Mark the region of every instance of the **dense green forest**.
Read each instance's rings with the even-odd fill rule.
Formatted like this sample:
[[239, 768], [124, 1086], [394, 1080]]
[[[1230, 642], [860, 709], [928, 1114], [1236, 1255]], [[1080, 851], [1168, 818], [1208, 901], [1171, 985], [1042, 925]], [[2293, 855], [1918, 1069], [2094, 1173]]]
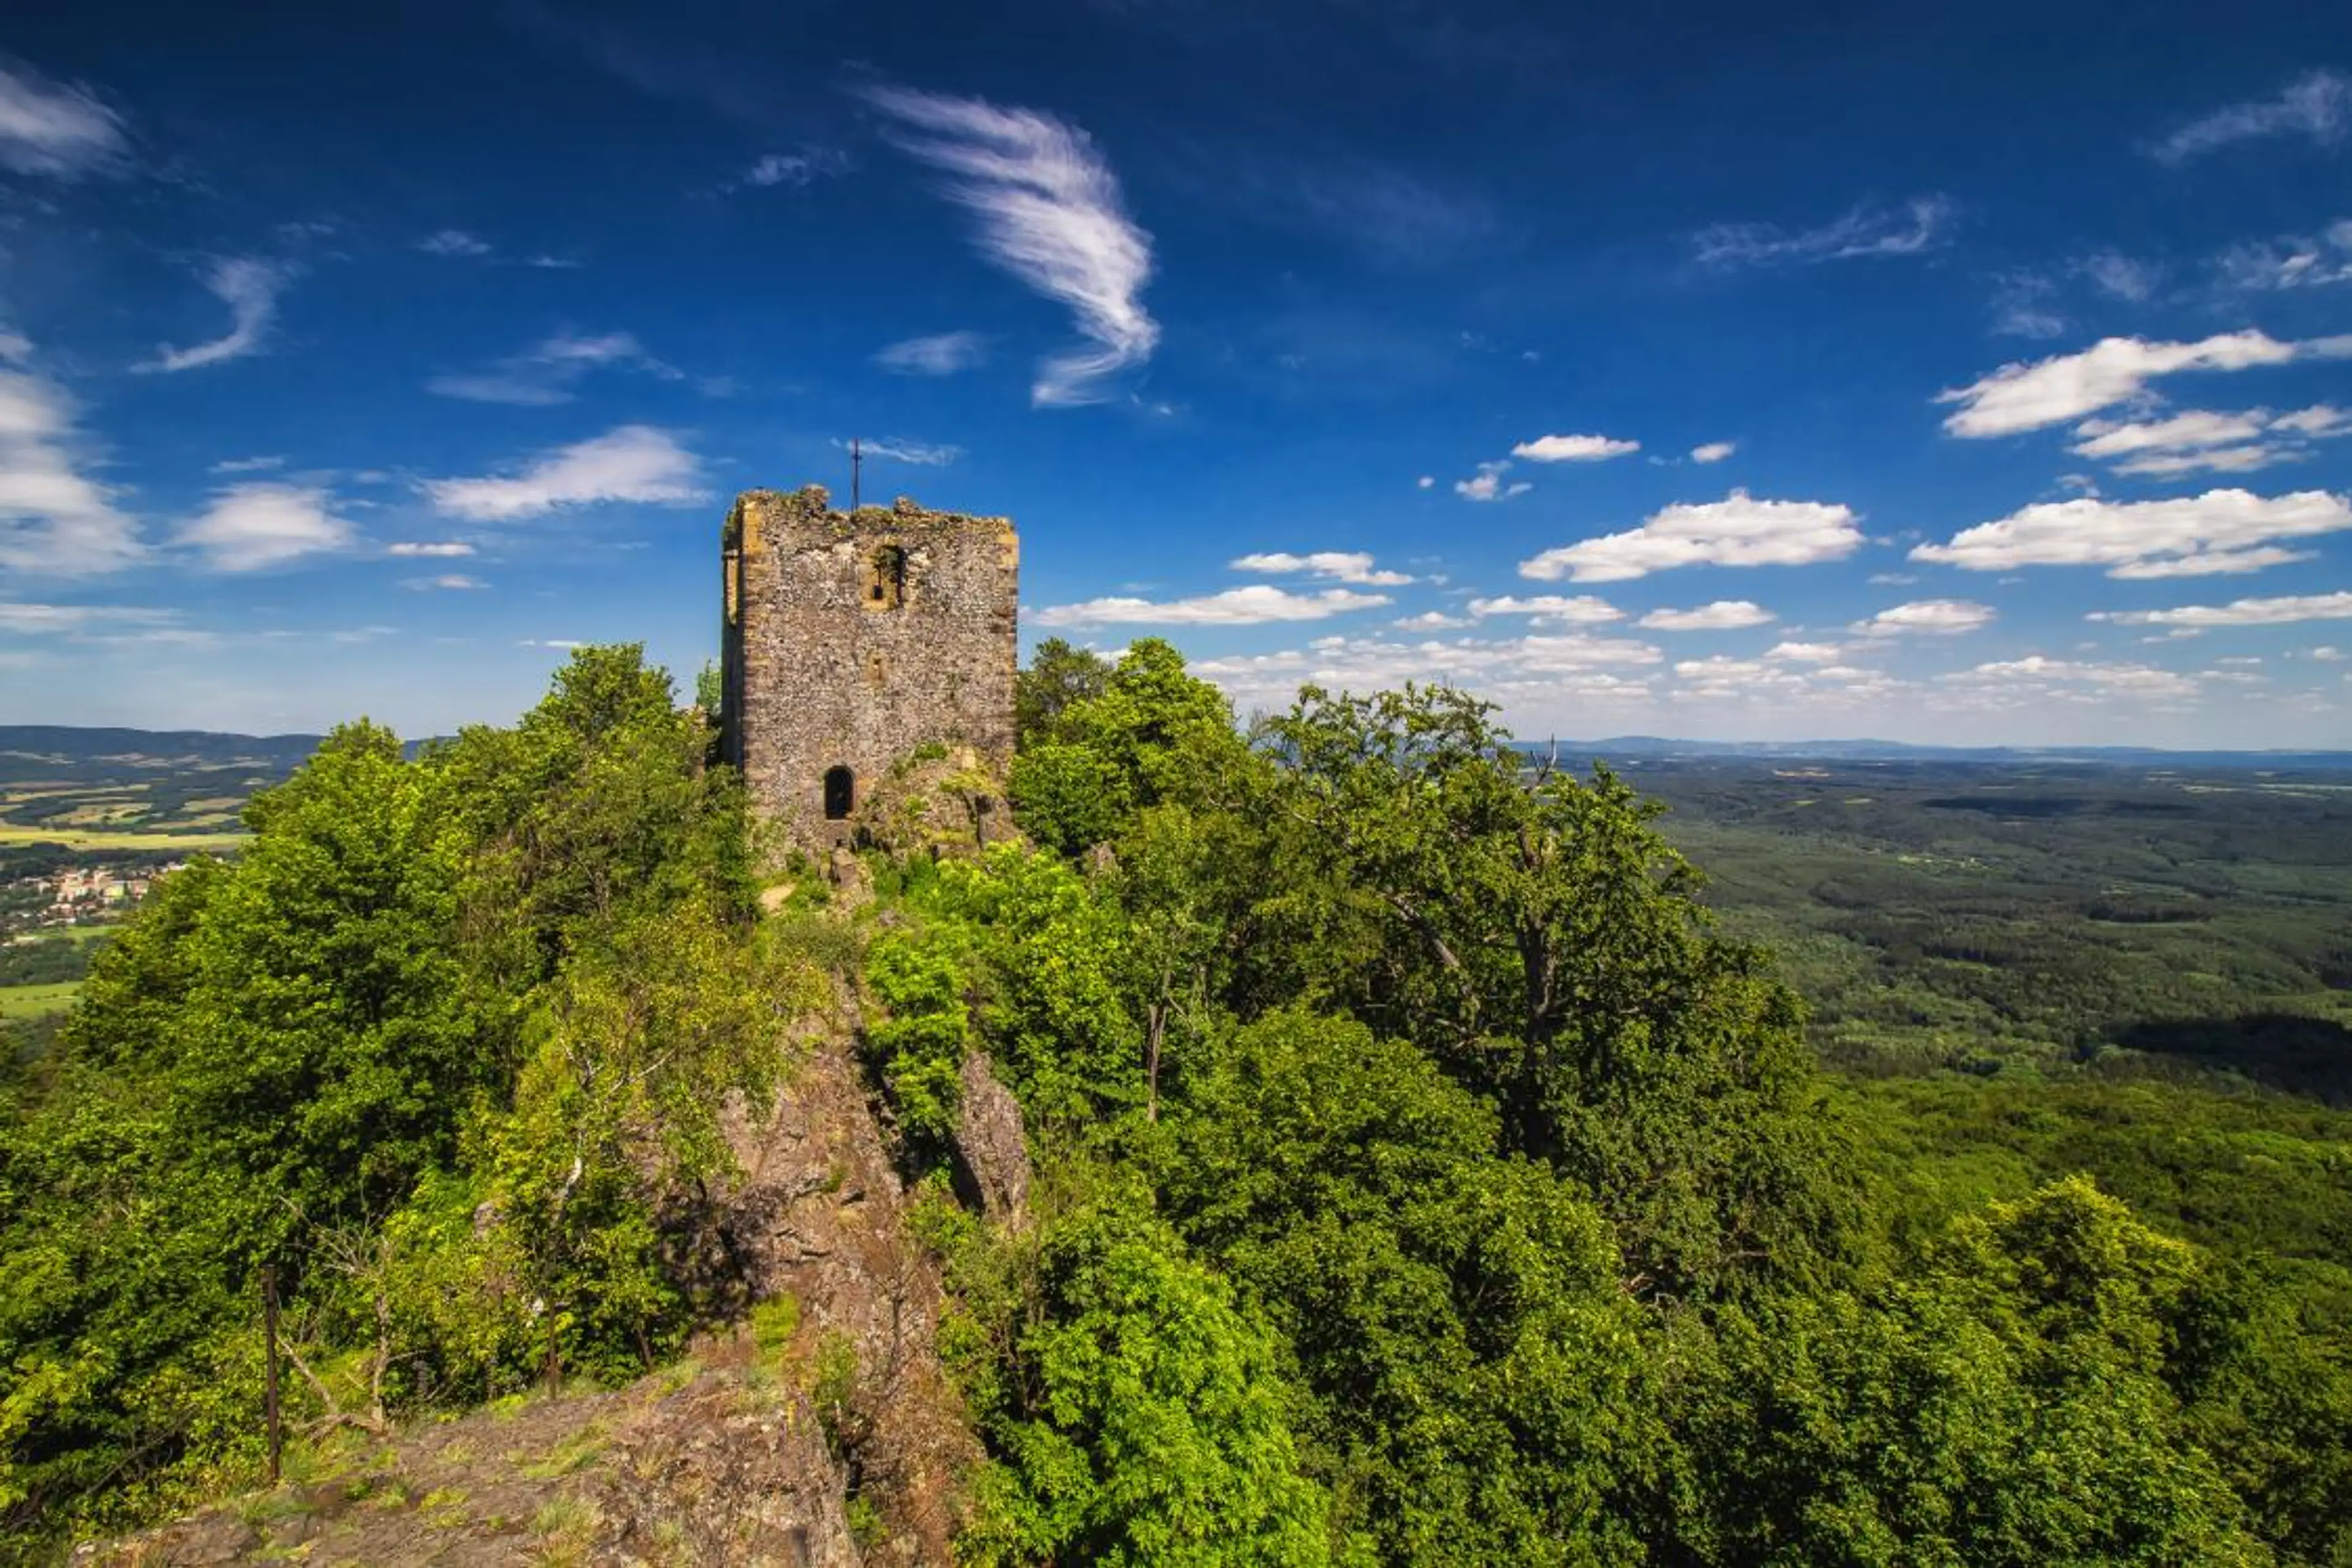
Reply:
[[[2352, 1142], [2330, 1079], [2211, 1071], [2211, 1025], [2253, 996], [2317, 1027], [2343, 931], [2324, 906], [2300, 939], [2201, 948], [2227, 979], [2268, 948], [2296, 973], [2189, 991], [2178, 952], [2150, 949], [2162, 983], [2133, 994], [2128, 950], [2071, 989], [2034, 982], [2048, 886], [1937, 907], [1917, 881], [1946, 869], [1832, 837], [1811, 870], [1735, 862], [1727, 879], [1786, 878], [1781, 909], [1723, 918], [1650, 800], [1616, 774], [1531, 767], [1479, 702], [1442, 688], [1353, 698], [1316, 691], [1249, 727], [1163, 643], [1140, 640], [1114, 665], [1049, 642], [1024, 676], [1010, 797], [1024, 841], [973, 843], [988, 780], [956, 779], [914, 834], [878, 833], [853, 900], [802, 865], [761, 908], [762, 856], [702, 722], [630, 648], [582, 651], [523, 721], [423, 749], [354, 725], [247, 808], [249, 847], [173, 875], [99, 959], [77, 1009], [12, 1092], [0, 1145], [0, 1542], [26, 1557], [257, 1481], [258, 1267], [281, 1271], [303, 1416], [367, 1425], [515, 1393], [551, 1371], [629, 1378], [739, 1306], [681, 1246], [695, 1193], [724, 1173], [717, 1106], [790, 1080], [789, 1029], [839, 984], [863, 996], [863, 1047], [952, 1291], [941, 1341], [988, 1452], [960, 1544], [979, 1563], [2352, 1563]], [[961, 1066], [982, 1050], [1019, 1100], [1035, 1170], [1025, 1226], [986, 1222], [957, 1197]], [[2227, 889], [2170, 888], [2153, 851], [2142, 883], [2099, 888], [2132, 933], [2244, 918]], [[1918, 980], [1916, 1008], [1878, 1016], [1872, 987], [1823, 985], [1814, 1018], [1788, 982], [1862, 973], [1885, 952]], [[1886, 879], [1831, 900], [1817, 885], [1885, 859]], [[2302, 861], [2334, 868], [2345, 843], [2320, 831]]]

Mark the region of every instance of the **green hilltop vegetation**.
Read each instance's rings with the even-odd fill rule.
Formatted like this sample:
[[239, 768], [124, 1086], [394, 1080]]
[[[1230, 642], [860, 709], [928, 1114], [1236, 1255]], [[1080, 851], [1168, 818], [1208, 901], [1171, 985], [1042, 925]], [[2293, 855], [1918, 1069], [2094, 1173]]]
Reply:
[[[970, 1479], [957, 1552], [972, 1563], [2352, 1564], [2352, 1121], [2309, 1037], [2235, 1073], [2246, 995], [2323, 1032], [2344, 973], [2341, 910], [2273, 887], [2298, 935], [2249, 991], [2264, 943], [2229, 888], [2142, 878], [2093, 891], [2168, 941], [2191, 900], [2228, 940], [2050, 957], [2031, 938], [2074, 887], [1976, 877], [1966, 907], [1933, 903], [1948, 843], [1886, 851], [1887, 825], [1824, 832], [1802, 872], [1741, 858], [1742, 912], [1721, 917], [1650, 801], [1616, 773], [1531, 769], [1479, 702], [1443, 688], [1351, 698], [1315, 690], [1246, 730], [1165, 643], [1139, 640], [1114, 665], [1048, 642], [1022, 679], [1012, 843], [981, 809], [997, 783], [958, 773], [898, 811], [844, 882], [800, 864], [776, 885], [705, 722], [632, 647], [581, 650], [522, 721], [409, 751], [381, 728], [349, 725], [246, 807], [242, 852], [173, 873], [104, 950], [50, 1050], [15, 1068], [0, 1151], [0, 1551], [32, 1560], [261, 1483], [259, 1268], [278, 1269], [299, 1369], [286, 1394], [305, 1441], [516, 1397], [555, 1371], [617, 1384], [677, 1361], [697, 1333], [743, 1315], [690, 1221], [730, 1163], [720, 1108], [789, 1095], [807, 1026], [856, 996], [862, 1052], [950, 1294], [939, 1344], [988, 1458]], [[1019, 1104], [1034, 1173], [1022, 1224], [961, 1200], [966, 1065], [982, 1052]], [[2003, 978], [2030, 965], [2083, 976], [2064, 987]], [[1829, 1000], [1812, 1029], [1790, 973]]]

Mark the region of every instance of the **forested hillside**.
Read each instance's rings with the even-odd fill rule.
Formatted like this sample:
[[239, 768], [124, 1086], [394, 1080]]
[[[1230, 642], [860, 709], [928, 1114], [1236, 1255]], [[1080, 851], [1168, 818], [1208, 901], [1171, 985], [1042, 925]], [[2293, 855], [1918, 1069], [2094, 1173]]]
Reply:
[[[938, 1342], [988, 1458], [962, 1479], [958, 1556], [980, 1563], [2339, 1563], [2352, 1560], [2352, 1325], [2342, 1272], [2346, 1141], [2328, 1111], [2242, 1085], [2102, 1079], [2053, 1055], [1989, 1074], [1829, 1074], [1775, 954], [1728, 935], [1645, 798], [1612, 773], [1531, 772], [1481, 704], [1444, 689], [1349, 698], [1315, 690], [1248, 731], [1165, 643], [1139, 640], [1114, 665], [1047, 643], [1022, 683], [1021, 753], [1007, 782], [925, 758], [877, 791], [856, 859], [766, 867], [707, 731], [632, 649], [583, 650], [516, 729], [473, 731], [411, 757], [382, 730], [352, 726], [248, 808], [249, 847], [173, 875], [111, 948], [0, 1132], [0, 1538], [23, 1557], [260, 1485], [260, 1266], [278, 1268], [300, 1369], [287, 1393], [307, 1443], [517, 1396], [561, 1373], [625, 1382], [747, 1312], [690, 1215], [730, 1174], [720, 1107], [793, 1098], [792, 1027], [839, 990], [858, 999], [862, 1051], [949, 1299]], [[1001, 1081], [1017, 1105], [1030, 1162], [1020, 1203], [979, 1205], [972, 1099]], [[2238, 1209], [2222, 1151], [2264, 1171]], [[856, 1422], [826, 1428], [859, 1489]]]

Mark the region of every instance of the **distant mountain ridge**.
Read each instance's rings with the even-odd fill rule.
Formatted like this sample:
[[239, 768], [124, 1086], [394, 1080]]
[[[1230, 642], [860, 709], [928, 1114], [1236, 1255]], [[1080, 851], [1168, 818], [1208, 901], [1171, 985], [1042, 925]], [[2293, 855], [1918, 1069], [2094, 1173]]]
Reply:
[[[2074, 763], [2088, 765], [2352, 771], [2352, 751], [2295, 751], [2175, 750], [2119, 746], [1934, 746], [1867, 739], [1780, 742], [1731, 742], [1628, 735], [1588, 740], [1520, 740], [1521, 749], [1540, 755], [1557, 746], [1563, 759], [1672, 759], [1972, 762], [2032, 765]], [[121, 727], [0, 726], [0, 774], [13, 763], [79, 767], [99, 764], [188, 767], [254, 764], [273, 771], [288, 771], [307, 758], [324, 736], [295, 733], [264, 736], [202, 731], [151, 731]]]

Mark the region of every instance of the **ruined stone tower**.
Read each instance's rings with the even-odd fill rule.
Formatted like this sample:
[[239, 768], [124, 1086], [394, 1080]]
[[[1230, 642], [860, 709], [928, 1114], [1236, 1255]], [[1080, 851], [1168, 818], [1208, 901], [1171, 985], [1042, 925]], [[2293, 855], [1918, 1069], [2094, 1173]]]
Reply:
[[834, 511], [825, 489], [812, 485], [793, 493], [753, 489], [739, 496], [724, 527], [724, 755], [744, 776], [754, 812], [782, 826], [793, 843], [813, 849], [845, 843], [864, 793], [896, 762], [928, 743], [966, 743], [999, 770], [1013, 752], [1018, 541], [1010, 520], [929, 511], [902, 498], [891, 507]]

